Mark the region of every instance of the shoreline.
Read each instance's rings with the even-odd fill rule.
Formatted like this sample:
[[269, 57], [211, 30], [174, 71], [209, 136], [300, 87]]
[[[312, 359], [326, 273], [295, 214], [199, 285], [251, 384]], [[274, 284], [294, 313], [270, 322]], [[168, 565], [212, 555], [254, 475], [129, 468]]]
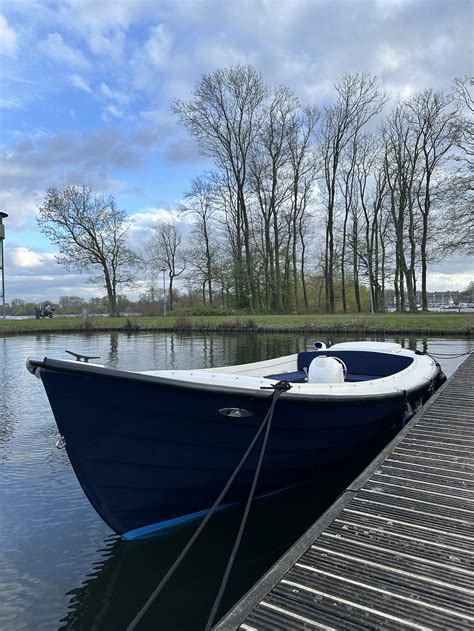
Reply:
[[88, 333], [115, 332], [135, 333], [156, 331], [163, 332], [280, 333], [316, 333], [333, 334], [340, 333], [385, 334], [415, 334], [419, 335], [472, 336], [474, 329], [474, 313], [440, 314], [390, 314], [283, 315], [209, 316], [181, 316], [173, 317], [123, 316], [115, 318], [98, 316], [80, 317], [56, 317], [47, 321], [30, 319], [20, 320], [0, 320], [0, 335], [6, 336], [17, 335], [58, 333], [62, 334], [82, 332]]

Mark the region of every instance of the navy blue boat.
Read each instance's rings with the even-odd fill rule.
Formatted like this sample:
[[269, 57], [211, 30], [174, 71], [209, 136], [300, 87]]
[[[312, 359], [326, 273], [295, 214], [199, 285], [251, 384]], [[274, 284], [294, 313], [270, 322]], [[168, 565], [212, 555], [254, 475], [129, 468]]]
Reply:
[[[281, 396], [275, 408], [272, 427], [257, 490], [260, 496], [276, 492], [308, 479], [316, 469], [341, 462], [384, 444], [445, 379], [438, 364], [429, 356], [416, 354], [395, 344], [354, 342], [331, 347], [251, 364], [206, 370], [134, 372], [112, 369], [83, 361], [29, 358], [26, 367], [43, 381], [64, 445], [77, 477], [91, 504], [110, 527], [128, 540], [203, 516], [216, 499], [250, 443], [267, 412], [272, 394], [266, 387], [283, 379], [291, 382], [293, 388]], [[246, 499], [259, 452], [256, 446], [226, 497], [226, 505]]]

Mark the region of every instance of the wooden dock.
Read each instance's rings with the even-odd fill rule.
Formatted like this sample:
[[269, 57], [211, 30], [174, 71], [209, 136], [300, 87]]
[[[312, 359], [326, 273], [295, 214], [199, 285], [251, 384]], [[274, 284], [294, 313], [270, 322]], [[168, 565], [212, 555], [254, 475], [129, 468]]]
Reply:
[[245, 630], [378, 629], [455, 630], [474, 629], [474, 355], [470, 355], [467, 360], [357, 479], [345, 491], [334, 504], [236, 606], [214, 627], [215, 631]]

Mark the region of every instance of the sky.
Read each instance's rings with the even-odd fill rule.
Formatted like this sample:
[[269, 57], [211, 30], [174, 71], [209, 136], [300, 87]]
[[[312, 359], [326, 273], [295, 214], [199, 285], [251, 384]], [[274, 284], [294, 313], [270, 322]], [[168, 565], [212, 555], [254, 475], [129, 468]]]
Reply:
[[[54, 249], [38, 231], [35, 216], [49, 186], [89, 185], [96, 194], [112, 194], [131, 217], [130, 245], [141, 245], [158, 220], [177, 209], [193, 178], [210, 165], [174, 117], [170, 108], [175, 99], [188, 99], [201, 74], [238, 63], [253, 65], [270, 85], [282, 83], [291, 87], [304, 103], [321, 103], [332, 98], [334, 81], [346, 72], [367, 71], [378, 76], [383, 87], [393, 95], [409, 96], [424, 87], [449, 88], [454, 77], [474, 74], [473, 53], [474, 0], [0, 0], [0, 210], [7, 212], [5, 250], [6, 301], [17, 297], [37, 302], [65, 295], [96, 296], [105, 292], [88, 282], [88, 277], [65, 270], [55, 262]], [[463, 290], [474, 277], [474, 261], [455, 257], [429, 269], [428, 290]]]

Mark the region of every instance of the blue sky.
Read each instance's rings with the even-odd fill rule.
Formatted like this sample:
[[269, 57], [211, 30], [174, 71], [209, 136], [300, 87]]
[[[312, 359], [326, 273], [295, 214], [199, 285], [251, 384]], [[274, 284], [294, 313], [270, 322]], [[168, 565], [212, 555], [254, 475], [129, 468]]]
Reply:
[[[209, 165], [170, 112], [173, 100], [187, 99], [201, 74], [233, 63], [250, 63], [258, 69], [269, 84], [284, 83], [293, 88], [303, 102], [320, 103], [331, 98], [333, 82], [345, 72], [365, 70], [378, 75], [382, 84], [393, 95], [409, 95], [423, 87], [449, 88], [453, 77], [473, 73], [472, 35], [474, 3], [470, 0], [168, 0], [2, 0], [0, 7], [0, 209], [8, 213], [6, 250], [7, 298], [56, 299], [61, 295], [101, 295], [101, 290], [88, 284], [86, 277], [63, 270], [55, 263], [53, 250], [36, 229], [35, 213], [47, 187], [88, 183], [96, 193], [111, 193], [133, 217], [133, 240], [139, 245], [162, 214], [177, 208], [192, 178]], [[456, 258], [430, 269], [429, 289], [462, 289], [474, 277], [473, 261]]]

